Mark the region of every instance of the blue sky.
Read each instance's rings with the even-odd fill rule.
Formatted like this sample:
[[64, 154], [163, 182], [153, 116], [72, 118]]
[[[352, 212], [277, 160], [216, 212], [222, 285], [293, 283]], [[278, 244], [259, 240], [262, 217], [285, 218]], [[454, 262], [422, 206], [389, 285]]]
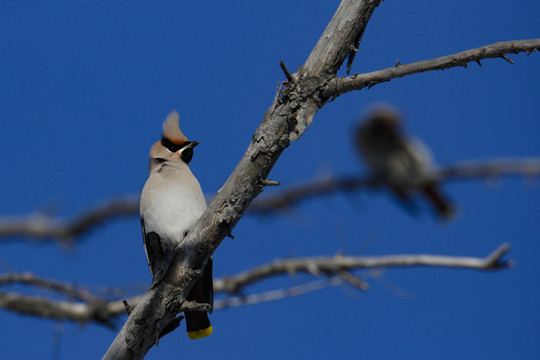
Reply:
[[[0, 3], [0, 93], [0, 150], [4, 170], [0, 182], [0, 215], [17, 215], [45, 209], [67, 217], [112, 196], [137, 194], [146, 180], [148, 147], [159, 138], [161, 123], [172, 108], [178, 109], [184, 134], [200, 143], [191, 166], [206, 193], [216, 192], [234, 169], [275, 94], [276, 85], [284, 79], [277, 62], [281, 59], [292, 70], [304, 62], [338, 5], [339, 1], [209, 2], [18, 2]], [[460, 208], [460, 216], [449, 224], [438, 224], [426, 210], [418, 219], [407, 215], [384, 193], [362, 193], [311, 200], [285, 214], [264, 219], [245, 216], [234, 230], [235, 240], [226, 239], [215, 253], [215, 277], [225, 276], [279, 258], [334, 254], [369, 255], [412, 253], [485, 256], [503, 242], [511, 242], [515, 268], [499, 272], [436, 269], [394, 269], [360, 274], [372, 285], [368, 293], [338, 287], [287, 300], [214, 312], [214, 334], [205, 340], [190, 342], [182, 329], [169, 335], [148, 353], [147, 359], [191, 358], [270, 359], [280, 358], [453, 359], [503, 358], [534, 359], [540, 351], [538, 339], [540, 250], [539, 189], [537, 182], [516, 177], [490, 181], [455, 181], [443, 187]], [[351, 131], [360, 112], [372, 102], [388, 101], [404, 111], [407, 130], [426, 141], [440, 164], [472, 159], [539, 156], [540, 111], [538, 106], [540, 53], [509, 55], [514, 64], [495, 58], [460, 68], [414, 75], [342, 96], [322, 109], [304, 136], [283, 153], [270, 176], [285, 186], [318, 176], [363, 173], [363, 168], [351, 146]], [[417, 1], [384, 1], [373, 14], [351, 72], [360, 73], [435, 57], [501, 41], [540, 37], [540, 2], [431, 2]], [[0, 271], [30, 271], [40, 276], [98, 287], [150, 283], [137, 217], [112, 223], [87, 235], [73, 247], [65, 250], [53, 243], [3, 242], [0, 246]], [[5, 358], [52, 359], [55, 322], [0, 311], [0, 344]], [[65, 323], [60, 348], [60, 359], [94, 359], [102, 356], [117, 333], [101, 326]], [[305, 283], [309, 276], [268, 280], [247, 290], [253, 292]]]

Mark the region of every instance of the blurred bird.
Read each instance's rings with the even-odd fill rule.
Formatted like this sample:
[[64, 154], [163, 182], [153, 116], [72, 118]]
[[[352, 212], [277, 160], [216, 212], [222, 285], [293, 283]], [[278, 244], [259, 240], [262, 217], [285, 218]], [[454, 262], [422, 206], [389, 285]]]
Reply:
[[[163, 125], [162, 139], [152, 146], [150, 152], [149, 177], [145, 184], [141, 195], [140, 210], [143, 237], [148, 263], [153, 277], [162, 276], [166, 271], [164, 260], [178, 244], [182, 241], [196, 221], [201, 217], [207, 206], [202, 190], [198, 181], [191, 171], [188, 165], [193, 155], [193, 149], [200, 142], [188, 140], [181, 131], [179, 125], [179, 114], [173, 110], [167, 117]], [[212, 257], [210, 258], [205, 267], [202, 274], [190, 291], [186, 300], [213, 305]], [[185, 317], [189, 339], [196, 339], [211, 335], [212, 327], [206, 312], [191, 312], [185, 311]]]
[[433, 207], [439, 218], [448, 219], [454, 214], [454, 207], [442, 193], [439, 187], [439, 182], [434, 179], [432, 156], [429, 150], [420, 140], [403, 135], [401, 114], [393, 107], [389, 105], [381, 105], [369, 112], [358, 127], [356, 133], [356, 144], [360, 153], [370, 169], [375, 179], [386, 184], [398, 198], [409, 210], [414, 210], [414, 204], [411, 197], [412, 192], [417, 191], [421, 193]]

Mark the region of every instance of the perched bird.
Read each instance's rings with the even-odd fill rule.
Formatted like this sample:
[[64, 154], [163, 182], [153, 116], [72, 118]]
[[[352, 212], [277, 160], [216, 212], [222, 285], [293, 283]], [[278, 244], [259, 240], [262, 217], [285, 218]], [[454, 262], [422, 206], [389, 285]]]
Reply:
[[[198, 181], [191, 171], [188, 165], [192, 159], [194, 147], [198, 145], [198, 141], [189, 141], [180, 130], [178, 112], [172, 111], [167, 117], [163, 125], [162, 138], [151, 147], [150, 153], [149, 176], [142, 191], [140, 203], [140, 211], [143, 239], [149, 267], [153, 277], [162, 277], [166, 270], [164, 261], [174, 248], [182, 241], [196, 221], [201, 217], [207, 206], [202, 190]], [[186, 300], [213, 305], [212, 257], [210, 258], [205, 267], [202, 274], [190, 291]], [[185, 316], [188, 335], [190, 339], [196, 339], [211, 335], [212, 327], [206, 312], [191, 312], [185, 311]]]
[[402, 118], [400, 113], [389, 104], [372, 109], [358, 127], [356, 133], [356, 143], [359, 151], [368, 166], [371, 170], [374, 178], [386, 184], [409, 209], [414, 210], [414, 205], [411, 194], [416, 191], [423, 195], [432, 206], [440, 218], [450, 218], [454, 212], [454, 207], [442, 193], [438, 182], [433, 177], [434, 168], [431, 154], [428, 148], [419, 140], [405, 135], [402, 130]]

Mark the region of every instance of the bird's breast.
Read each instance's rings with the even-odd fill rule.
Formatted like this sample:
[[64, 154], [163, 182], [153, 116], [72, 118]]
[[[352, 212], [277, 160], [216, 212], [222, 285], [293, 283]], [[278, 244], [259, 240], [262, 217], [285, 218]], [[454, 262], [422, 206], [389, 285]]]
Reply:
[[154, 231], [159, 235], [161, 239], [173, 247], [177, 245], [206, 209], [206, 202], [198, 181], [194, 177], [188, 181], [174, 181], [170, 179], [165, 179], [156, 174], [149, 178], [144, 187], [141, 196], [141, 215], [144, 219], [145, 229], [147, 233]]

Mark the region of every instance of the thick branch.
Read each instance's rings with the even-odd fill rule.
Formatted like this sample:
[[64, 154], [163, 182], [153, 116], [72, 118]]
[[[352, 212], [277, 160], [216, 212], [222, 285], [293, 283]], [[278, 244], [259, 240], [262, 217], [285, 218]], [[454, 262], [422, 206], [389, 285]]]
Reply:
[[303, 70], [313, 76], [335, 75], [345, 60], [349, 57], [348, 71], [358, 48], [366, 27], [375, 9], [381, 2], [381, 0], [367, 0], [363, 1], [353, 0], [343, 0], [338, 8], [331, 21], [321, 36], [304, 65]]
[[330, 81], [321, 95], [322, 99], [334, 98], [340, 95], [351, 91], [358, 90], [397, 78], [418, 73], [434, 70], [441, 70], [459, 66], [466, 67], [468, 63], [474, 61], [478, 62], [483, 59], [492, 58], [502, 58], [506, 54], [513, 54], [523, 52], [529, 53], [540, 49], [540, 39], [531, 39], [527, 40], [519, 40], [515, 41], [501, 42], [437, 58], [404, 65], [398, 65], [385, 69], [359, 75], [354, 75], [350, 77], [340, 78], [335, 78]]
[[[325, 276], [324, 282], [316, 282], [285, 289], [272, 290], [261, 293], [227, 298], [216, 301], [214, 309], [272, 301], [321, 289], [346, 282], [353, 286], [365, 289], [366, 285], [359, 279], [351, 279], [352, 275], [346, 272], [361, 269], [424, 266], [461, 268], [477, 270], [495, 270], [510, 266], [511, 262], [502, 259], [510, 249], [507, 244], [503, 244], [490, 254], [483, 258], [430, 255], [399, 255], [370, 257], [366, 256], [351, 256], [313, 257], [279, 260], [243, 272], [236, 275], [214, 280], [214, 293], [237, 294], [247, 287], [263, 280], [280, 275], [290, 275], [304, 272], [316, 277]], [[0, 307], [18, 313], [48, 318], [67, 320], [83, 323], [92, 322], [112, 326], [114, 319], [127, 313], [123, 300], [108, 301], [92, 296], [88, 296], [89, 301], [76, 301], [54, 300], [48, 298], [21, 294], [0, 292]], [[28, 277], [23, 274], [2, 275], [2, 279], [9, 279], [6, 283], [40, 284], [47, 283], [46, 289], [66, 294], [66, 288], [81, 288], [71, 285], [32, 277], [32, 281], [28, 283]], [[147, 297], [140, 295], [127, 299], [129, 306], [133, 309]], [[191, 304], [183, 302], [184, 307]]]

